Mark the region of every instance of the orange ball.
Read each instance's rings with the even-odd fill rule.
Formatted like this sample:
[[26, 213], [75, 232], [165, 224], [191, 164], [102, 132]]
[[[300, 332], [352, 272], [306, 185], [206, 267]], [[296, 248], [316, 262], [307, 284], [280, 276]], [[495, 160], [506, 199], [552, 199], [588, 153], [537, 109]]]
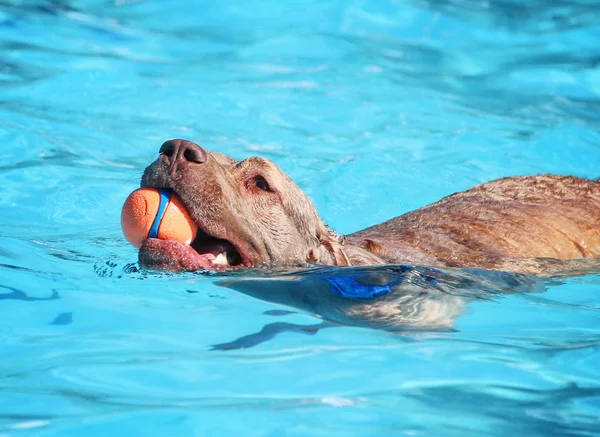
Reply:
[[[160, 190], [149, 188], [143, 188], [132, 192], [126, 200], [122, 209], [121, 222], [123, 232], [128, 241], [139, 249], [148, 238], [154, 238], [177, 241], [184, 244], [190, 244], [195, 238], [197, 231], [197, 226], [179, 199], [174, 194], [167, 190]], [[162, 205], [164, 212], [161, 217], [157, 217]]]

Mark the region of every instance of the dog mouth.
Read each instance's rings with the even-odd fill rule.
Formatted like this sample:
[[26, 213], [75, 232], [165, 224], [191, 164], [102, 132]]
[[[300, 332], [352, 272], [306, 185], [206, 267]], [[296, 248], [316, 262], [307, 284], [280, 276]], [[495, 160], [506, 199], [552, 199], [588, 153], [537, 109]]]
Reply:
[[210, 236], [200, 228], [198, 228], [198, 232], [196, 237], [193, 241], [190, 246], [198, 255], [198, 256], [211, 262], [213, 266], [232, 267], [236, 267], [242, 265], [242, 257], [237, 249], [230, 241]]
[[[145, 268], [155, 270], [166, 270], [176, 272], [205, 270], [218, 271], [232, 270], [252, 266], [252, 260], [248, 251], [244, 249], [244, 244], [209, 234], [196, 218], [197, 231], [196, 236], [190, 244], [184, 244], [177, 241], [148, 238], [140, 248], [138, 254], [139, 264]], [[184, 196], [178, 196], [186, 208], [190, 211], [189, 207], [185, 204]]]
[[175, 241], [150, 238], [143, 244], [139, 251], [139, 262], [142, 267], [155, 270], [167, 270], [175, 272], [204, 270], [221, 271], [245, 267], [247, 263], [236, 247], [230, 241], [211, 236], [199, 228], [197, 235], [190, 245]]

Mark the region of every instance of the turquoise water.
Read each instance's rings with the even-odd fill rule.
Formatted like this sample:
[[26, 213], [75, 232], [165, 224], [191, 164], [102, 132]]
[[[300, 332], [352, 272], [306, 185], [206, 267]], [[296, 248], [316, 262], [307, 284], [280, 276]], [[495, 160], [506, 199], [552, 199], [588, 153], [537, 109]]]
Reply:
[[[519, 0], [328, 1], [21, 1], [0, 1], [1, 88], [0, 136], [0, 436], [398, 436], [591, 436], [600, 434], [600, 279], [598, 275], [535, 284], [531, 279], [490, 278], [485, 272], [450, 272], [441, 281], [442, 293], [425, 287], [421, 298], [455, 310], [436, 329], [410, 322], [399, 332], [371, 329], [359, 322], [340, 327], [321, 320], [307, 309], [278, 304], [268, 297], [219, 286], [217, 276], [148, 274], [136, 268], [136, 251], [120, 236], [120, 206], [166, 138], [186, 138], [241, 159], [254, 153], [273, 159], [310, 195], [323, 218], [341, 233], [352, 232], [496, 177], [547, 172], [600, 177], [600, 2]], [[312, 275], [281, 283], [309, 284]]]

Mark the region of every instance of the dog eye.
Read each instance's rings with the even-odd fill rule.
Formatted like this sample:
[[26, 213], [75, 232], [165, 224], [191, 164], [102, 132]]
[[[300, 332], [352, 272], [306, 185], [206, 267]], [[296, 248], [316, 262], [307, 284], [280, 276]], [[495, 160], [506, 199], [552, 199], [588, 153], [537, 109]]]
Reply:
[[254, 179], [254, 185], [261, 190], [266, 191], [270, 191], [270, 189], [269, 185], [265, 179], [261, 176], [256, 176]]

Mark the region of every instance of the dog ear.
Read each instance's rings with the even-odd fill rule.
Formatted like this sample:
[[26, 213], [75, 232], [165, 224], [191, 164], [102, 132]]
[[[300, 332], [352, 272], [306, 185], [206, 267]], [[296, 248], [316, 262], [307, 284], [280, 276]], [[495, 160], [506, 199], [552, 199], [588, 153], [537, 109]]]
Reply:
[[306, 261], [310, 263], [325, 265], [346, 266], [351, 266], [352, 264], [349, 258], [344, 251], [344, 247], [346, 242], [344, 237], [341, 237], [331, 230], [325, 225], [319, 227], [315, 241], [317, 247], [310, 250], [308, 255]]
[[330, 233], [331, 237], [320, 240], [321, 246], [325, 248], [329, 253], [333, 259], [334, 265], [339, 266], [352, 266], [352, 263], [347, 255], [344, 250], [345, 238], [339, 238], [337, 235]]
[[383, 264], [386, 262], [378, 255], [385, 255], [385, 250], [380, 245], [370, 240], [364, 243], [367, 247], [360, 247], [348, 243], [345, 237], [341, 237], [336, 233], [324, 225], [320, 230], [320, 234], [317, 238], [318, 242], [317, 248], [311, 250], [307, 258], [307, 262], [316, 264], [342, 266], [354, 266]]

